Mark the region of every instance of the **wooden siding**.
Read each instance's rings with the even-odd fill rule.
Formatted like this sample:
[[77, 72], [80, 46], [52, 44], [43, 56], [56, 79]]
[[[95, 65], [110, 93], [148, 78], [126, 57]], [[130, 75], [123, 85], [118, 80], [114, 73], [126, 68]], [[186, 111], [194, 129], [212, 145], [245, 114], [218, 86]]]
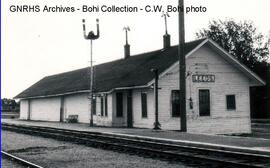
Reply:
[[25, 100], [21, 100], [20, 103], [20, 117], [19, 118], [23, 120], [27, 120], [28, 114], [28, 107], [29, 109], [28, 104], [28, 100], [24, 99]]
[[[154, 93], [153, 89], [136, 89], [138, 90], [134, 90], [132, 95], [133, 97], [133, 102], [132, 100], [133, 108], [133, 125], [134, 127], [143, 128], [153, 128], [154, 126], [155, 117], [154, 110]], [[147, 117], [145, 118], [142, 117], [141, 94], [143, 92], [147, 93]]]
[[101, 105], [100, 101], [101, 97], [97, 97], [96, 110], [96, 114], [98, 114], [94, 116], [94, 122], [96, 125], [103, 126], [112, 126], [112, 108], [113, 110], [112, 105], [112, 94], [107, 94], [107, 104], [108, 112], [108, 116], [105, 116], [105, 100], [103, 103], [104, 112], [104, 116], [101, 116]]
[[89, 123], [90, 121], [89, 103], [88, 94], [86, 93], [82, 94], [78, 94], [66, 96], [64, 98], [64, 116], [65, 122], [69, 115], [78, 115], [78, 122], [83, 123]]
[[[247, 133], [251, 131], [250, 124], [249, 93], [249, 79], [247, 78], [238, 70], [232, 65], [228, 63], [205, 45], [187, 59], [187, 71], [190, 74], [187, 78], [187, 82], [186, 95], [187, 99], [192, 98], [193, 102], [193, 109], [190, 109], [188, 99], [186, 104], [187, 114], [188, 132], [209, 133]], [[175, 118], [171, 117], [171, 108], [170, 99], [171, 90], [178, 89], [179, 76], [178, 75], [178, 65], [169, 72], [163, 76], [160, 80], [159, 100], [160, 122], [163, 129], [180, 130], [180, 118]], [[201, 89], [210, 89], [210, 116], [205, 116], [203, 117], [199, 116], [199, 103], [198, 90]], [[194, 83], [191, 78], [192, 74], [208, 74], [215, 75], [215, 83]], [[236, 95], [236, 110], [226, 110], [226, 95], [231, 94]]]
[[[187, 60], [187, 71], [190, 74], [187, 78], [186, 96], [188, 100], [191, 97], [193, 101], [193, 109], [190, 109], [189, 102], [187, 99], [187, 124], [188, 132], [199, 133], [208, 133], [212, 134], [225, 133], [248, 133], [251, 131], [249, 102], [249, 92], [250, 80], [236, 68], [206, 46], [203, 47], [191, 55]], [[175, 130], [180, 130], [180, 117], [172, 117], [171, 100], [171, 90], [177, 90], [179, 87], [179, 77], [178, 64], [158, 80], [160, 89], [159, 92], [159, 121], [161, 124], [162, 129]], [[153, 128], [154, 118], [154, 97], [153, 90], [147, 90], [148, 98], [148, 118], [141, 118], [141, 100], [140, 93], [146, 90], [133, 90], [133, 107], [134, 127]], [[199, 116], [199, 99], [198, 95], [199, 89], [210, 89], [210, 116]], [[192, 74], [208, 74], [215, 75], [215, 83], [192, 83]], [[226, 95], [230, 94], [234, 94], [236, 97], [236, 110], [226, 110]]]
[[60, 103], [61, 105], [60, 99], [59, 97], [56, 97], [52, 98], [35, 99], [31, 99], [30, 104], [31, 113], [30, 118], [31, 120], [50, 121], [59, 121], [60, 119]]

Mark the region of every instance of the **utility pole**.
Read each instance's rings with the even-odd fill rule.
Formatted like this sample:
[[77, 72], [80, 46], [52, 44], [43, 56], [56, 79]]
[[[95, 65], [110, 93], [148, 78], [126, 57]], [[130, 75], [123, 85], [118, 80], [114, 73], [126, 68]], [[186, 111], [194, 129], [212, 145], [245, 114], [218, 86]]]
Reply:
[[90, 31], [87, 36], [86, 34], [85, 23], [85, 19], [82, 20], [83, 24], [83, 31], [84, 37], [86, 40], [90, 40], [90, 90], [89, 94], [90, 104], [90, 125], [91, 127], [94, 126], [93, 121], [93, 93], [94, 77], [93, 60], [93, 52], [92, 47], [93, 49], [93, 45], [92, 41], [98, 39], [100, 35], [99, 30], [99, 21], [100, 20], [96, 19], [97, 27], [97, 35], [95, 35], [93, 31]]
[[186, 78], [185, 80], [186, 72], [186, 67], [184, 50], [185, 42], [185, 34], [184, 15], [185, 10], [184, 5], [184, 0], [179, 0], [179, 6], [182, 10], [179, 11], [179, 44], [178, 48], [179, 60], [179, 77], [180, 101], [180, 114], [181, 120], [180, 118], [181, 126], [181, 130], [182, 132], [186, 132], [187, 131], [186, 106]]

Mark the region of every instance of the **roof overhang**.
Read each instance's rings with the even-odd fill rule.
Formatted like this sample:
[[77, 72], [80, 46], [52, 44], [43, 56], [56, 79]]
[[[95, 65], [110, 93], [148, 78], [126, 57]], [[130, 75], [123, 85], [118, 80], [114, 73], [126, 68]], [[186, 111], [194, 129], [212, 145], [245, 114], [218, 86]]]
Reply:
[[42, 98], [55, 97], [69, 95], [83, 93], [89, 93], [89, 90], [83, 90], [79, 91], [76, 91], [63, 93], [55, 94], [45, 95], [37, 96], [23, 97], [14, 97], [14, 99], [20, 99], [22, 100], [27, 99]]
[[[83, 90], [79, 91], [69, 92], [56, 94], [46, 95], [38, 96], [24, 97], [20, 98], [22, 97], [16, 97], [13, 99], [22, 99], [20, 100], [29, 99], [46, 98], [54, 97], [65, 96], [71, 95], [73, 94], [88, 93], [91, 91], [89, 90]], [[95, 94], [109, 94], [115, 91], [121, 90], [138, 89], [149, 88], [151, 87], [151, 83], [149, 86], [148, 84], [146, 85], [137, 86], [123, 87], [115, 88], [110, 90], [110, 91], [98, 92]]]

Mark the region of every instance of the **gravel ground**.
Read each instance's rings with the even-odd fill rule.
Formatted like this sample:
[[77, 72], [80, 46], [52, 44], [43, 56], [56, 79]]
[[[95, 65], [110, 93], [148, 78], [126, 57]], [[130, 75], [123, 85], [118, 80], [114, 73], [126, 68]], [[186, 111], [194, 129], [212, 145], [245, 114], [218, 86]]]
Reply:
[[26, 135], [2, 130], [2, 150], [9, 152], [24, 159], [39, 165], [46, 167], [52, 168], [56, 167], [59, 168], [63, 167], [68, 168], [84, 168], [89, 167], [102, 168], [106, 167], [111, 168], [145, 168], [143, 167], [152, 168], [180, 168], [185, 168], [192, 167], [183, 164], [179, 162], [174, 162], [162, 161], [155, 159], [140, 157], [135, 155], [131, 155], [110, 151], [98, 149], [93, 148], [74, 144], [45, 138]]
[[13, 161], [6, 159], [1, 158], [1, 168], [27, 168], [25, 167], [20, 165]]
[[[83, 131], [103, 132], [118, 133], [123, 134], [136, 135], [154, 137], [171, 139], [180, 140], [194, 141], [199, 142], [210, 143], [224, 145], [253, 148], [255, 149], [262, 148], [269, 150], [270, 142], [270, 138], [266, 139], [269, 134], [263, 133], [258, 133], [257, 134], [258, 130], [252, 130], [255, 131], [255, 136], [246, 135], [253, 138], [249, 138], [238, 136], [239, 137], [232, 136], [214, 135], [202, 134], [198, 134], [186, 133], [174, 131], [167, 131], [163, 130], [159, 131], [154, 131], [151, 129], [140, 129], [132, 128], [134, 129], [124, 128], [120, 128], [98, 127], [89, 127], [88, 124], [75, 124], [55, 122], [51, 122], [29, 121], [20, 120], [12, 119], [14, 120], [8, 119], [1, 119], [1, 122], [7, 123], [20, 124], [40, 126], [44, 126], [60, 128], [67, 129]], [[261, 137], [265, 138], [265, 139], [261, 139]], [[268, 131], [270, 130], [266, 130], [266, 132]]]

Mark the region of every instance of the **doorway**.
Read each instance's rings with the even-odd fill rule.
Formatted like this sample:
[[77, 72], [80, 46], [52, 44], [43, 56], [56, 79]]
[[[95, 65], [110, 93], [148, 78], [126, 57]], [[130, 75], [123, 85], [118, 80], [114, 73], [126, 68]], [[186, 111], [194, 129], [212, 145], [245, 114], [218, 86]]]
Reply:
[[199, 112], [200, 116], [210, 116], [210, 91], [207, 89], [202, 89], [200, 90], [199, 91]]

